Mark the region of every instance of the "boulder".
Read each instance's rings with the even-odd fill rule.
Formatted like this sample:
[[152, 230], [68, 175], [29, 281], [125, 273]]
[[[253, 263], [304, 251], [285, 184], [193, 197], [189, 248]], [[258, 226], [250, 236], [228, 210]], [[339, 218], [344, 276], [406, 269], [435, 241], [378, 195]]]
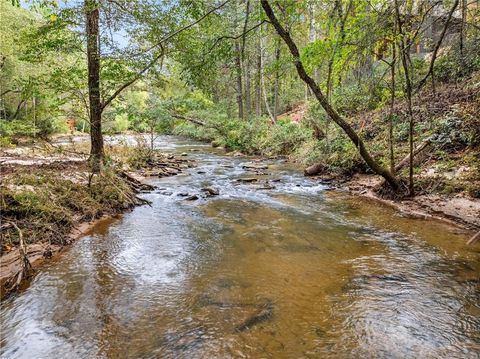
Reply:
[[214, 196], [219, 195], [219, 190], [216, 188], [208, 187], [204, 187], [206, 188], [202, 188], [202, 191], [206, 192], [208, 196]]

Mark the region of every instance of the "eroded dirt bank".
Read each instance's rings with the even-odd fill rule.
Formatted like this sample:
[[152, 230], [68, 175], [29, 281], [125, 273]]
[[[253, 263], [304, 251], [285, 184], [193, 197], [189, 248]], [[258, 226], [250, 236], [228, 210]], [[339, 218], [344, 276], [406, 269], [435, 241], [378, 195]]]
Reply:
[[392, 207], [406, 215], [419, 218], [440, 220], [464, 229], [474, 232], [480, 230], [480, 200], [469, 196], [465, 194], [448, 195], [444, 194], [420, 194], [413, 198], [397, 199], [395, 200], [383, 198], [374, 190], [382, 180], [379, 176], [357, 174], [350, 179], [342, 183], [335, 183], [335, 186], [340, 190], [356, 195], [362, 196], [369, 199], [380, 202]]

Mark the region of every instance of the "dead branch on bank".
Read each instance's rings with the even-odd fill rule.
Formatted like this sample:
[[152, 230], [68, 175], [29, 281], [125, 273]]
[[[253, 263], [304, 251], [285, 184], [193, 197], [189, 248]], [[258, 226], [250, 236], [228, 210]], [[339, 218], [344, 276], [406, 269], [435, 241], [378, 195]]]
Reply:
[[[427, 139], [415, 148], [413, 152], [413, 156], [414, 160], [421, 153], [429, 150], [430, 149], [431, 141], [430, 139]], [[403, 158], [395, 167], [395, 172], [397, 173], [402, 169], [409, 164], [410, 160], [410, 156], [409, 154]]]
[[28, 251], [23, 238], [23, 234], [21, 230], [15, 222], [5, 222], [0, 228], [1, 230], [10, 228], [14, 228], [17, 232], [19, 237], [19, 252], [21, 259], [22, 263], [21, 267], [17, 273], [9, 279], [6, 284], [7, 292], [11, 292], [17, 289], [24, 278], [28, 277], [33, 269], [33, 268], [28, 258]]

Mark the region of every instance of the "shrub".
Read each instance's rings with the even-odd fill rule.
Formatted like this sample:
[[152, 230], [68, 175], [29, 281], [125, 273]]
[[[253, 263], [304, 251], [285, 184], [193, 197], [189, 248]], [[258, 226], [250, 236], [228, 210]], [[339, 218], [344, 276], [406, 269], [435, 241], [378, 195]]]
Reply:
[[438, 80], [445, 82], [450, 82], [470, 76], [474, 71], [480, 71], [480, 38], [475, 38], [471, 39], [468, 39], [465, 44], [463, 54], [463, 58], [458, 44], [453, 47], [444, 55], [438, 58], [435, 64], [435, 75]]

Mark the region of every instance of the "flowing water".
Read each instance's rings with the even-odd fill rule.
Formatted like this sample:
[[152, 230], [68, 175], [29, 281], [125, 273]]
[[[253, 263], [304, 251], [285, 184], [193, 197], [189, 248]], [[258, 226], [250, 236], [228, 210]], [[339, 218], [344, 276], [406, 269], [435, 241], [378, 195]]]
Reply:
[[[189, 143], [177, 138], [161, 137], [157, 147], [176, 153], [187, 152], [199, 165], [179, 176], [153, 180], [158, 189], [143, 196], [153, 202], [151, 207], [139, 207], [115, 220], [104, 221], [62, 255], [45, 266], [28, 289], [4, 302], [1, 307], [1, 358], [403, 358], [480, 358], [480, 246], [466, 247], [464, 235], [441, 223], [406, 218], [379, 204], [333, 192], [280, 161], [264, 161], [268, 175], [256, 176], [269, 179], [273, 189], [262, 189], [265, 184], [241, 183], [236, 179], [255, 176], [242, 166], [250, 159], [227, 156], [205, 145]], [[178, 193], [200, 194], [206, 186], [220, 189], [219, 196], [188, 201]]]

